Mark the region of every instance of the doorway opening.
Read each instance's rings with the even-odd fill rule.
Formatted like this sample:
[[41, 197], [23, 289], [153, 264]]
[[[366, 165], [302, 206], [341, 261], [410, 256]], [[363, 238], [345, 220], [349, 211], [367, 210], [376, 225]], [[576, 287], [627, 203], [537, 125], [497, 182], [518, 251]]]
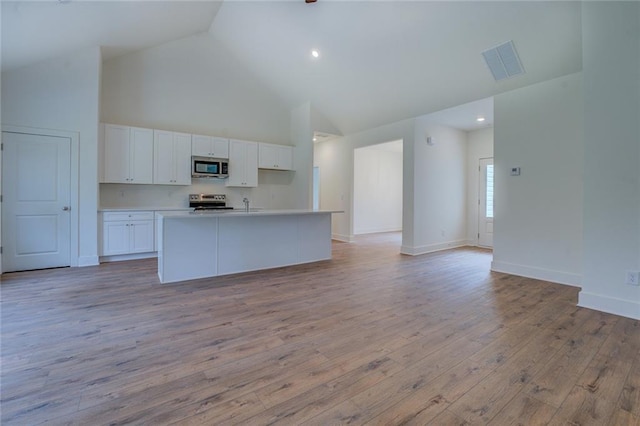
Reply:
[[393, 233], [397, 235], [398, 245], [401, 245], [403, 190], [403, 140], [396, 140], [380, 144], [354, 149], [354, 187], [353, 210], [353, 235], [358, 235], [378, 233]]

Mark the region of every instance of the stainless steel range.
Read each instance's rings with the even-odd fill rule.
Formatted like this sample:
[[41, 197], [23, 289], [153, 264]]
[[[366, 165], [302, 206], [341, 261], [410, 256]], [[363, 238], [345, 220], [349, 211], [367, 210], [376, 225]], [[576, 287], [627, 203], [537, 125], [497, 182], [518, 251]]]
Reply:
[[232, 210], [234, 207], [226, 207], [226, 194], [189, 194], [189, 207], [194, 209], [195, 211], [210, 210]]

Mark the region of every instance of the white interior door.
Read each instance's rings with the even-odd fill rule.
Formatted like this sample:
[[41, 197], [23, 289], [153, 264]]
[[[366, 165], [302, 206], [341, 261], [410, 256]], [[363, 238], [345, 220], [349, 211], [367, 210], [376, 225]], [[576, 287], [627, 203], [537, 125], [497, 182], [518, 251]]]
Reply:
[[484, 247], [493, 247], [493, 226], [494, 214], [493, 210], [494, 200], [494, 179], [493, 158], [480, 159], [479, 194], [479, 209], [478, 214], [479, 218], [478, 227], [478, 245]]
[[71, 138], [3, 132], [3, 147], [2, 190], [3, 194], [2, 239], [3, 254], [2, 260], [4, 272], [66, 266], [70, 266], [70, 230]]

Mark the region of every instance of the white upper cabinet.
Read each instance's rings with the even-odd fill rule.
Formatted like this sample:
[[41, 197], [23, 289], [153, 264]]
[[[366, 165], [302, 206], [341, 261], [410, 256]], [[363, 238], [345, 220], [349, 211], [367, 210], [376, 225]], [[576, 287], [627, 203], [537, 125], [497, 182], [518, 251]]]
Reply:
[[191, 185], [191, 135], [189, 134], [158, 130], [154, 130], [154, 148], [153, 152], [154, 164], [153, 183], [158, 184], [181, 185]]
[[293, 148], [288, 146], [274, 145], [273, 144], [259, 143], [259, 168], [263, 169], [286, 170], [293, 170]]
[[225, 186], [248, 187], [256, 187], [258, 184], [258, 143], [254, 142], [235, 140], [231, 139], [229, 142], [229, 176]]
[[176, 164], [176, 172], [175, 183], [181, 185], [191, 185], [191, 144], [192, 138], [190, 134], [178, 133], [174, 133], [174, 152]]
[[103, 177], [100, 182], [107, 183], [153, 184], [153, 130], [108, 124], [104, 124], [104, 131], [102, 142]]
[[193, 135], [192, 138], [192, 143], [191, 154], [194, 156], [209, 157], [225, 159], [229, 159], [229, 140], [222, 138], [209, 136]]

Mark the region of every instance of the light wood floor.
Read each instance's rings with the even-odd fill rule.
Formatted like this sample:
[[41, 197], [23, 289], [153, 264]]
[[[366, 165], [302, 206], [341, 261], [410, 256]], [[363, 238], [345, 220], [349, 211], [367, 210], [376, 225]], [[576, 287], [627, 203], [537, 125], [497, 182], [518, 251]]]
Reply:
[[315, 264], [160, 286], [154, 260], [111, 263], [93, 267], [16, 273], [2, 275], [2, 344], [1, 405], [3, 425], [198, 424], [426, 425], [490, 424], [495, 425], [640, 425], [640, 322], [576, 307], [577, 288], [489, 272], [491, 253], [476, 249], [457, 249], [418, 257], [400, 256], [397, 233], [364, 237], [354, 244], [334, 243], [334, 260]]

